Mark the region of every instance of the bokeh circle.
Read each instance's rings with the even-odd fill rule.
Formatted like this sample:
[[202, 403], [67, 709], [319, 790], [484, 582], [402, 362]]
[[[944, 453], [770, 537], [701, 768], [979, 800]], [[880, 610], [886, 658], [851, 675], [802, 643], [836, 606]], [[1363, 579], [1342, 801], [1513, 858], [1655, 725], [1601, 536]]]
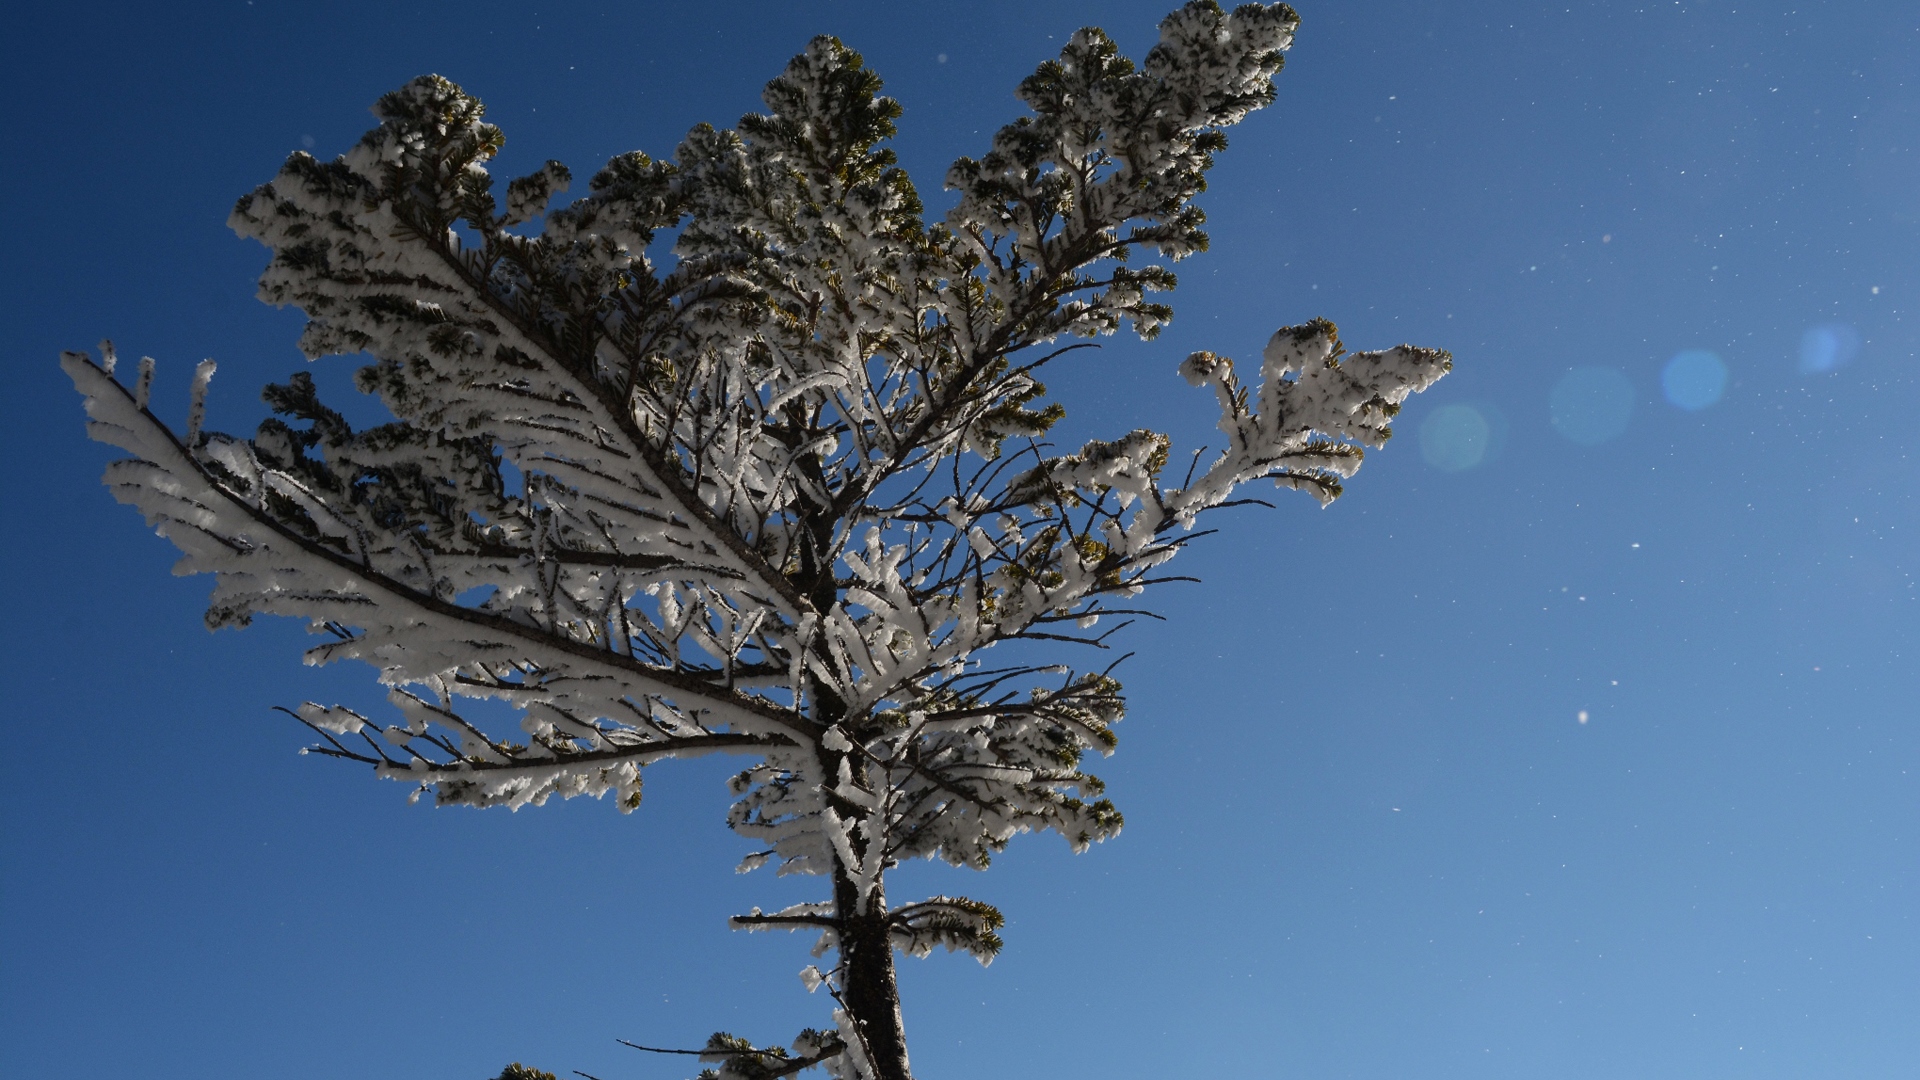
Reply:
[[1802, 373], [1811, 374], [1833, 371], [1853, 360], [1861, 347], [1861, 336], [1854, 327], [1845, 323], [1828, 323], [1811, 327], [1803, 334], [1800, 351], [1799, 368]]
[[1449, 404], [1433, 411], [1422, 424], [1419, 434], [1421, 453], [1429, 465], [1446, 472], [1461, 472], [1478, 466], [1487, 458], [1493, 439], [1493, 429], [1487, 417], [1478, 408], [1463, 404]]
[[1728, 369], [1720, 357], [1710, 350], [1688, 349], [1677, 354], [1669, 360], [1662, 373], [1662, 386], [1666, 399], [1676, 407], [1689, 411], [1699, 411], [1717, 403], [1723, 395], [1728, 381]]
[[1617, 369], [1602, 367], [1576, 367], [1557, 383], [1550, 394], [1549, 405], [1552, 426], [1563, 436], [1580, 445], [1595, 446], [1617, 437], [1625, 431], [1631, 418], [1635, 396], [1631, 382]]

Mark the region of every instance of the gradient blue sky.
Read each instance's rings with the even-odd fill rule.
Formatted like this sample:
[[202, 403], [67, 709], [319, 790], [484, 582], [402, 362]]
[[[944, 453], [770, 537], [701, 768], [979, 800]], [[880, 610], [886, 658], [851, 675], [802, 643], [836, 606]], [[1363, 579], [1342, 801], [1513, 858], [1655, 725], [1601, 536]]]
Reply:
[[[1337, 505], [1239, 511], [1180, 565], [1206, 580], [1158, 595], [1168, 622], [1135, 628], [1120, 753], [1101, 769], [1129, 820], [1123, 836], [1076, 859], [1053, 837], [1020, 842], [985, 876], [911, 866], [895, 892], [967, 891], [1008, 911], [1007, 950], [990, 970], [948, 955], [904, 965], [907, 1025], [922, 1078], [1227, 1076], [1405, 1078], [1906, 1077], [1920, 1060], [1920, 432], [1920, 8], [1909, 2], [1398, 3], [1310, 1], [1274, 107], [1235, 131], [1206, 197], [1214, 250], [1181, 266], [1176, 320], [1160, 341], [1081, 353], [1049, 381], [1070, 410], [1064, 441], [1153, 425], [1189, 447], [1209, 440], [1210, 400], [1172, 370], [1195, 347], [1251, 359], [1276, 325], [1330, 316], [1355, 348], [1410, 342], [1453, 349], [1456, 372], [1418, 400]], [[10, 592], [0, 818], [0, 1073], [23, 1077], [487, 1078], [512, 1059], [619, 1080], [671, 1080], [692, 1070], [615, 1044], [692, 1045], [717, 1028], [779, 1042], [826, 1011], [797, 980], [806, 941], [728, 932], [724, 915], [805, 895], [806, 884], [730, 872], [745, 846], [723, 828], [725, 761], [657, 766], [636, 815], [588, 801], [515, 814], [424, 809], [354, 768], [294, 755], [304, 732], [270, 708], [307, 699], [378, 705], [366, 668], [303, 669], [298, 625], [208, 634], [199, 621], [208, 581], [168, 577], [172, 550], [109, 498], [55, 353], [112, 336], [125, 354], [159, 357], [158, 411], [181, 418], [193, 362], [217, 357], [210, 424], [250, 431], [260, 384], [298, 368], [297, 317], [251, 299], [264, 252], [223, 228], [228, 208], [295, 148], [344, 151], [379, 93], [433, 70], [480, 94], [507, 133], [504, 174], [559, 157], [581, 174], [632, 147], [663, 155], [694, 122], [731, 123], [812, 33], [833, 32], [864, 52], [905, 106], [898, 151], [936, 209], [944, 166], [1018, 112], [1011, 88], [1080, 24], [1104, 25], [1137, 57], [1168, 1], [1133, 3], [556, 5], [222, 3], [119, 6], [82, 2], [11, 6], [0, 54], [9, 217], [0, 304]], [[320, 379], [341, 388], [353, 360], [331, 359]]]

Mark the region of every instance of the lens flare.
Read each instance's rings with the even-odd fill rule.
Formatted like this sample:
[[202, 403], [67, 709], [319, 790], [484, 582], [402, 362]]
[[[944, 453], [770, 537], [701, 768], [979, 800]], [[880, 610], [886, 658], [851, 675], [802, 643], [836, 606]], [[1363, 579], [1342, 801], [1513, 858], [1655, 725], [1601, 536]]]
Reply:
[[1600, 367], [1580, 367], [1572, 370], [1557, 383], [1551, 392], [1549, 402], [1551, 424], [1561, 435], [1580, 445], [1595, 446], [1617, 437], [1626, 430], [1633, 410], [1634, 396], [1632, 385], [1625, 375], [1616, 369]]
[[1854, 327], [1845, 323], [1829, 323], [1811, 327], [1803, 334], [1800, 351], [1799, 368], [1802, 373], [1813, 374], [1836, 370], [1850, 362], [1857, 356], [1861, 343], [1861, 336]]
[[1478, 466], [1486, 459], [1492, 440], [1492, 426], [1482, 412], [1470, 405], [1455, 404], [1442, 407], [1430, 414], [1420, 428], [1420, 444], [1423, 457], [1432, 466], [1445, 472], [1461, 472]]
[[1719, 356], [1708, 350], [1688, 349], [1673, 356], [1662, 371], [1662, 385], [1666, 399], [1676, 407], [1689, 411], [1699, 411], [1717, 403], [1724, 393], [1728, 379], [1728, 369]]

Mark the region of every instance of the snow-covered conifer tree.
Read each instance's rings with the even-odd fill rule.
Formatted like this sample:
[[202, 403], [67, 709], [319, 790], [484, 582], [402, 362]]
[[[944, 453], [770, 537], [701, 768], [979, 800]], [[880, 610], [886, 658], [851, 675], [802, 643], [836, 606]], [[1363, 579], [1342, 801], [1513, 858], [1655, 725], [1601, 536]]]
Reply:
[[[764, 91], [767, 110], [726, 129], [697, 126], [668, 160], [633, 151], [607, 163], [576, 202], [549, 206], [570, 180], [558, 161], [497, 190], [485, 166], [503, 143], [478, 101], [442, 77], [423, 76], [378, 101], [379, 126], [333, 162], [298, 153], [234, 209], [230, 225], [272, 251], [259, 296], [305, 311], [307, 355], [367, 354], [357, 386], [385, 403], [393, 422], [355, 431], [302, 373], [264, 391], [275, 414], [249, 440], [203, 427], [211, 363], [196, 371], [185, 430], [171, 431], [149, 411], [150, 360], [123, 384], [111, 349], [63, 357], [99, 438], [133, 455], [110, 466], [106, 483], [184, 552], [183, 569], [215, 576], [208, 626], [239, 626], [261, 613], [301, 618], [326, 639], [306, 659], [373, 664], [395, 714], [385, 726], [344, 705], [300, 705], [318, 753], [362, 763], [445, 804], [517, 808], [585, 794], [637, 806], [643, 767], [666, 758], [738, 756], [729, 826], [758, 846], [746, 863], [825, 879], [819, 902], [733, 917], [735, 927], [817, 932], [823, 964], [802, 976], [835, 1000], [831, 1023], [772, 1050], [717, 1034], [703, 1053], [723, 1077], [780, 1077], [817, 1064], [843, 1080], [910, 1076], [893, 956], [959, 949], [988, 962], [1001, 946], [999, 912], [973, 898], [889, 896], [888, 869], [919, 857], [980, 869], [1019, 832], [1054, 830], [1078, 849], [1118, 832], [1122, 818], [1083, 761], [1112, 751], [1123, 702], [1111, 673], [1067, 662], [1136, 604], [1203, 515], [1257, 480], [1332, 501], [1404, 401], [1448, 370], [1447, 353], [1407, 346], [1347, 354], [1325, 320], [1279, 329], [1244, 382], [1224, 355], [1192, 353], [1177, 371], [1217, 395], [1225, 450], [1176, 465], [1167, 437], [1141, 429], [1060, 454], [1039, 439], [1062, 414], [1035, 376], [1081, 337], [1161, 330], [1173, 263], [1207, 246], [1196, 197], [1226, 128], [1267, 104], [1298, 19], [1285, 4], [1222, 9], [1198, 0], [1164, 20], [1159, 44], [1136, 66], [1098, 29], [1083, 30], [1018, 88], [1028, 110], [944, 178], [958, 200], [936, 224], [886, 144], [900, 110], [859, 56], [833, 37], [817, 37]], [[461, 708], [476, 698], [511, 704], [521, 730], [491, 731]], [[645, 257], [657, 234], [678, 227], [671, 267]]]

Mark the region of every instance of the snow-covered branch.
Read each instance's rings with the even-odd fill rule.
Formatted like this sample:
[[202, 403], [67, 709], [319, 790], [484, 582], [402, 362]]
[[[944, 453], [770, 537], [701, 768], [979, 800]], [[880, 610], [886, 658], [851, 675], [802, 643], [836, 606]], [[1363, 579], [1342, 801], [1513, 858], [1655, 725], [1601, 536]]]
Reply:
[[[563, 206], [573, 174], [555, 161], [495, 192], [488, 166], [504, 142], [477, 100], [443, 77], [422, 76], [379, 100], [379, 126], [332, 162], [299, 153], [235, 207], [230, 224], [271, 251], [260, 298], [304, 311], [307, 355], [365, 354], [356, 385], [384, 402], [392, 421], [356, 431], [302, 372], [264, 392], [274, 414], [248, 439], [207, 428], [211, 362], [197, 369], [183, 436], [149, 411], [150, 360], [130, 389], [115, 379], [113, 354], [63, 356], [99, 438], [132, 455], [108, 467], [107, 484], [184, 553], [178, 571], [214, 575], [209, 626], [243, 625], [257, 613], [298, 617], [323, 637], [308, 662], [359, 659], [378, 668], [391, 718], [313, 702], [288, 710], [320, 740], [309, 749], [433, 791], [439, 803], [517, 807], [583, 794], [638, 804], [642, 766], [665, 757], [743, 754], [728, 823], [757, 847], [742, 865], [831, 878], [830, 901], [735, 919], [742, 929], [817, 929], [840, 963], [808, 979], [839, 999], [835, 1033], [807, 1033], [788, 1054], [724, 1038], [702, 1051], [727, 1076], [774, 1077], [819, 1063], [845, 1077], [905, 1077], [891, 957], [948, 948], [989, 960], [1001, 947], [996, 909], [949, 896], [888, 907], [885, 874], [909, 857], [982, 868], [1020, 832], [1054, 831], [1078, 850], [1118, 832], [1123, 819], [1083, 761], [1112, 751], [1125, 703], [1113, 669], [1061, 663], [1066, 648], [1108, 650], [1209, 510], [1245, 503], [1255, 480], [1333, 500], [1405, 401], [1448, 371], [1448, 354], [1409, 346], [1348, 354], [1328, 321], [1279, 329], [1246, 384], [1225, 356], [1198, 351], [1177, 372], [1217, 396], [1225, 447], [1172, 480], [1170, 438], [1142, 429], [1062, 453], [1042, 440], [1064, 409], [1046, 398], [1043, 370], [1124, 325], [1151, 339], [1170, 318], [1171, 264], [1207, 247], [1198, 197], [1226, 129], [1266, 104], [1299, 20], [1284, 3], [1223, 9], [1198, 0], [1167, 16], [1158, 45], [1136, 66], [1098, 29], [1082, 30], [1018, 89], [1028, 110], [946, 174], [954, 205], [934, 224], [887, 143], [902, 112], [858, 54], [834, 37], [815, 38], [764, 91], [765, 112], [691, 131], [669, 156], [619, 155]], [[518, 713], [518, 732], [490, 731], [471, 699], [503, 701]], [[644, 254], [657, 235], [678, 229], [670, 268]]]

